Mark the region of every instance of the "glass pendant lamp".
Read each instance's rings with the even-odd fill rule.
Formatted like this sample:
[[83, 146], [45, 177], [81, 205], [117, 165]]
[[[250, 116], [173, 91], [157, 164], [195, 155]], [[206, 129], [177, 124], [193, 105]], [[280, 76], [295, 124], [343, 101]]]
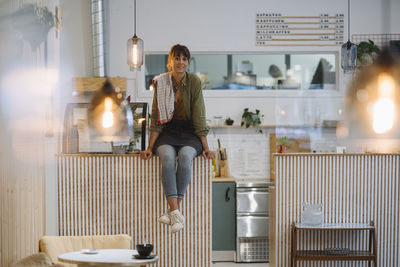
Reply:
[[358, 136], [363, 137], [374, 137], [399, 138], [400, 134], [400, 64], [398, 59], [394, 58], [388, 48], [384, 48], [382, 52], [372, 64], [366, 67], [357, 75], [350, 88], [349, 93], [348, 104], [351, 126]]
[[[397, 139], [400, 137], [400, 59], [398, 55], [394, 55], [386, 44], [382, 51], [373, 63], [362, 68], [353, 81], [349, 89], [347, 104], [347, 108], [349, 112], [349, 125], [352, 135], [359, 137], [388, 139], [392, 138]], [[386, 24], [383, 31], [390, 30], [389, 21], [390, 23], [390, 1], [385, 1], [384, 5], [382, 9]]]
[[94, 140], [106, 142], [128, 142], [133, 136], [133, 115], [129, 105], [126, 100], [124, 100], [121, 92], [116, 91], [111, 83], [107, 80], [99, 91], [94, 94], [89, 105], [88, 112], [88, 121], [90, 129], [90, 137]]
[[144, 45], [143, 40], [137, 37], [136, 32], [136, 0], [134, 0], [134, 35], [133, 37], [128, 39], [127, 44], [127, 63], [130, 67], [131, 72], [132, 71], [136, 70], [140, 70], [143, 63]]
[[357, 46], [353, 43], [350, 40], [350, 0], [348, 0], [348, 41], [342, 45], [341, 50], [341, 66], [343, 69], [345, 73], [349, 73], [353, 72], [356, 68], [357, 64]]

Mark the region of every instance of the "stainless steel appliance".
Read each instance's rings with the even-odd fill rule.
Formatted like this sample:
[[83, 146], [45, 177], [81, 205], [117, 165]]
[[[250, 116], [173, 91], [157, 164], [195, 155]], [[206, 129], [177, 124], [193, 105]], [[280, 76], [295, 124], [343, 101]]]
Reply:
[[268, 187], [272, 185], [272, 183], [264, 181], [247, 181], [245, 182], [237, 182], [236, 189], [236, 201], [237, 205], [236, 209], [237, 215], [237, 233], [236, 240], [237, 244], [236, 249], [236, 262], [269, 262], [269, 232], [268, 228], [269, 224], [268, 211]]

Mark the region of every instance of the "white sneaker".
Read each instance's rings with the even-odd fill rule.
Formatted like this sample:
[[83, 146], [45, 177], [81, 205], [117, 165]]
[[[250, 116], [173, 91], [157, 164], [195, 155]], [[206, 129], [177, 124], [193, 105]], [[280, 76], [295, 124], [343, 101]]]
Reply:
[[169, 213], [169, 214], [171, 222], [172, 227], [171, 228], [171, 232], [174, 233], [175, 233], [183, 229], [184, 227], [184, 218], [182, 214], [181, 214], [179, 210], [175, 210]]
[[168, 209], [167, 213], [166, 213], [159, 217], [158, 221], [161, 223], [169, 225], [171, 224], [171, 221], [169, 213], [170, 213], [170, 210]]

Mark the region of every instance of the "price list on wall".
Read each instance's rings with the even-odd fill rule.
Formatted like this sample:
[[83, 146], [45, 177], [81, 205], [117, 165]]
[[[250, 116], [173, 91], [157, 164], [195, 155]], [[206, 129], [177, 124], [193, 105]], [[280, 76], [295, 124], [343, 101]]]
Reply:
[[256, 46], [334, 46], [343, 44], [344, 40], [344, 14], [331, 14], [325, 13], [313, 16], [292, 16], [282, 15], [282, 13], [256, 13]]

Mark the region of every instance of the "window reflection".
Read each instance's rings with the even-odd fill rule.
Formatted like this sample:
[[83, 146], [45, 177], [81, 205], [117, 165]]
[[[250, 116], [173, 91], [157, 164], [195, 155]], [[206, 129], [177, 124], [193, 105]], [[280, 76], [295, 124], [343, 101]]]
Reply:
[[[333, 53], [309, 54], [200, 54], [192, 53], [188, 71], [197, 74], [202, 82], [203, 90], [281, 90], [336, 89], [336, 82], [337, 54]], [[145, 54], [146, 78], [146, 88], [149, 89], [152, 79], [157, 75], [167, 71], [167, 54]]]

